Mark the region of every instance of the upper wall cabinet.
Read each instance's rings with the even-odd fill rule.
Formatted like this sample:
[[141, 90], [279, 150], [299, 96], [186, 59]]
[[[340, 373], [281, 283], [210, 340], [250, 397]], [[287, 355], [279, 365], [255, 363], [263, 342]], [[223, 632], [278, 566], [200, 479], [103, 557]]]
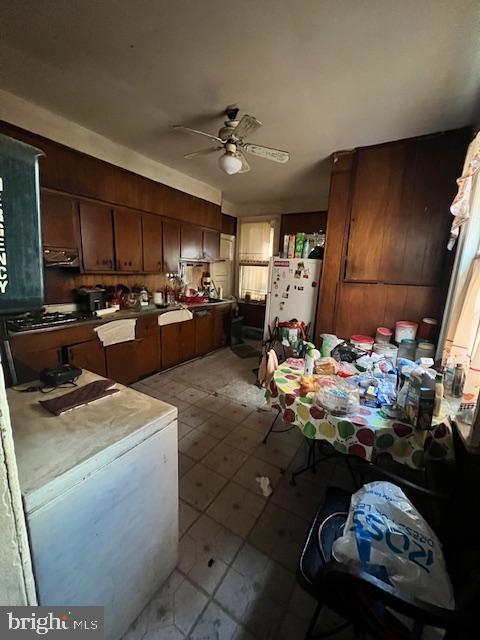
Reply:
[[142, 227], [142, 217], [140, 212], [123, 209], [114, 209], [114, 237], [115, 245], [116, 271], [133, 272], [143, 271]]
[[114, 270], [114, 242], [112, 218], [112, 213], [110, 208], [106, 206], [84, 202], [80, 202], [79, 207], [81, 240], [82, 242], [83, 270], [87, 272], [105, 272]]
[[220, 256], [220, 236], [219, 232], [202, 229], [196, 226], [182, 224], [181, 233], [181, 259], [188, 260], [198, 261], [196, 260], [213, 261], [218, 260]]
[[201, 260], [203, 257], [203, 233], [201, 228], [191, 225], [183, 224], [181, 228], [181, 258], [187, 260]]
[[158, 272], [163, 270], [163, 226], [162, 219], [156, 215], [148, 214], [142, 214], [142, 221], [143, 249], [143, 269], [147, 272]]
[[41, 197], [42, 242], [44, 247], [76, 249], [77, 245], [77, 239], [75, 231], [75, 221], [76, 205], [74, 199], [70, 197], [49, 192], [42, 190]]
[[166, 273], [177, 273], [179, 269], [180, 253], [180, 227], [179, 223], [173, 220], [163, 220], [163, 271]]
[[358, 150], [354, 171], [352, 200], [345, 269], [345, 280], [355, 282], [375, 282], [434, 286], [441, 283], [444, 270], [445, 252], [451, 221], [449, 206], [455, 192], [456, 180], [465, 150], [465, 138], [453, 132], [440, 135], [406, 140]]
[[220, 235], [218, 232], [207, 230], [203, 230], [203, 257], [208, 260], [218, 260], [220, 256]]

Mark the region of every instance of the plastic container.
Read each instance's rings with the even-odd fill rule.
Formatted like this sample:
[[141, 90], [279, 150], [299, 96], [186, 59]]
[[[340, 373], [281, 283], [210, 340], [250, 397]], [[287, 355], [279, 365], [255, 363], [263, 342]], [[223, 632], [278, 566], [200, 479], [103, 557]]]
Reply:
[[427, 318], [423, 318], [419, 325], [417, 333], [417, 338], [432, 342], [436, 339], [438, 327], [438, 320], [431, 318], [425, 317]]
[[322, 385], [315, 395], [315, 402], [324, 408], [332, 414], [337, 416], [346, 415], [358, 411], [360, 402], [359, 390], [356, 386], [341, 379], [337, 379], [331, 383]]
[[365, 350], [363, 351], [371, 352], [374, 343], [374, 339], [370, 336], [363, 335], [359, 334], [351, 335], [350, 342], [357, 348]]
[[385, 327], [378, 327], [376, 331], [375, 339], [375, 343], [379, 344], [386, 343], [390, 343], [393, 333], [394, 332], [390, 329]]
[[389, 343], [375, 343], [373, 346], [373, 352], [378, 355], [392, 361], [395, 366], [398, 354], [398, 348], [396, 345]]
[[395, 343], [400, 344], [404, 340], [408, 339], [411, 340], [415, 340], [418, 326], [417, 323], [406, 321], [399, 321], [395, 323]]
[[321, 334], [322, 344], [320, 350], [321, 356], [326, 357], [330, 357], [332, 349], [336, 347], [339, 342], [339, 340], [336, 335], [332, 334]]
[[398, 351], [397, 358], [405, 358], [414, 361], [416, 353], [416, 343], [415, 339], [410, 339], [402, 339], [399, 346]]
[[435, 345], [429, 342], [419, 342], [416, 349], [415, 356], [415, 360], [418, 360], [420, 358], [434, 358], [435, 354]]

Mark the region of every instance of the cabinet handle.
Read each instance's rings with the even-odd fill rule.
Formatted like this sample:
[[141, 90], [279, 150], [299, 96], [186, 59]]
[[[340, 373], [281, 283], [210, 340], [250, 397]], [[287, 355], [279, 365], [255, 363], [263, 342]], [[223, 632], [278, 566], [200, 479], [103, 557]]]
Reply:
[[129, 260], [128, 265], [131, 266], [132, 264], [131, 260], [130, 262]]

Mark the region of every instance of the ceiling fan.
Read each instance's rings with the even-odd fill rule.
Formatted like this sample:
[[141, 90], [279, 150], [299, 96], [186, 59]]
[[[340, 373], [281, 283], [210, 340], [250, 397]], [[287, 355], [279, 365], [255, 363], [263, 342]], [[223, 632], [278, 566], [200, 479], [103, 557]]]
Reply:
[[216, 144], [214, 146], [187, 154], [183, 157], [190, 159], [222, 151], [219, 161], [220, 168], [229, 175], [250, 171], [250, 166], [245, 157], [244, 152], [280, 163], [286, 163], [289, 159], [288, 152], [246, 142], [245, 139], [263, 124], [254, 117], [246, 114], [237, 120], [239, 109], [234, 106], [228, 106], [225, 111], [227, 119], [216, 136], [182, 125], [173, 125], [174, 129], [203, 136], [208, 138]]

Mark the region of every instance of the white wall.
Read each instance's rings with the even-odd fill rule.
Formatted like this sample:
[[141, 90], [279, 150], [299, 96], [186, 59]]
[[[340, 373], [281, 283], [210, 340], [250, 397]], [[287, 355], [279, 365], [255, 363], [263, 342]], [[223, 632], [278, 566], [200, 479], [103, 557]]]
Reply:
[[221, 191], [209, 185], [184, 174], [130, 149], [114, 142], [105, 137], [64, 118], [44, 108], [27, 101], [13, 94], [0, 90], [0, 119], [45, 137], [72, 148], [182, 191], [217, 204], [221, 204]]

